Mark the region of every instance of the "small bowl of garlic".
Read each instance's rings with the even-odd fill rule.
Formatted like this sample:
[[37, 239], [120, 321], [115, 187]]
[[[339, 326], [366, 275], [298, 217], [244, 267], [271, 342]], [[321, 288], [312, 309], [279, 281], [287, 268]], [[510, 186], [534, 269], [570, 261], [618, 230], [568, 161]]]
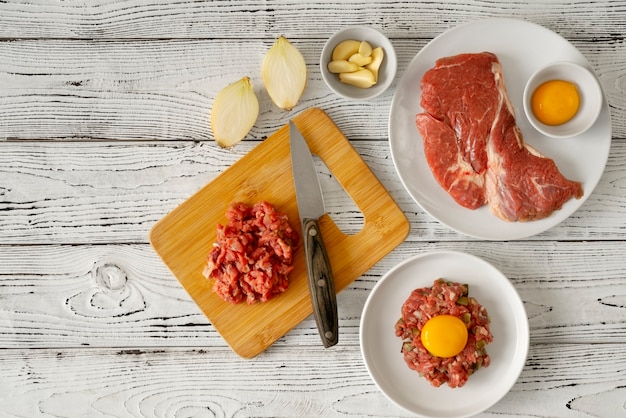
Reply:
[[337, 32], [329, 38], [322, 51], [320, 62], [320, 68], [323, 79], [332, 91], [345, 98], [353, 100], [362, 101], [374, 98], [382, 94], [393, 83], [397, 69], [397, 59], [393, 45], [387, 37], [375, 29], [364, 26], [351, 26]]

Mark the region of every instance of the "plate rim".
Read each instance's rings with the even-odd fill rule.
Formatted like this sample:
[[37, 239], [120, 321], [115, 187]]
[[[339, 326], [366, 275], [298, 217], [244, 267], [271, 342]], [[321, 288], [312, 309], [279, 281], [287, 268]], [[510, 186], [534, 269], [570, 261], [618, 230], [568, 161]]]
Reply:
[[[501, 286], [507, 286], [515, 297], [512, 301], [519, 306], [513, 311], [518, 313], [510, 320], [516, 324], [518, 340], [516, 344], [512, 349], [512, 358], [518, 362], [511, 364], [508, 384], [503, 392], [489, 403], [467, 413], [452, 415], [448, 414], [442, 415], [432, 415], [437, 417], [456, 418], [469, 417], [484, 411], [497, 403], [508, 393], [518, 380], [525, 366], [530, 346], [530, 327], [527, 313], [520, 295], [507, 276], [492, 264], [481, 257], [463, 251], [442, 249], [440, 250], [427, 251], [413, 255], [394, 266], [374, 285], [363, 307], [359, 327], [359, 342], [362, 360], [372, 380], [380, 392], [391, 402], [403, 410], [424, 417], [428, 417], [402, 403], [389, 394], [381, 384], [372, 370], [370, 354], [366, 347], [367, 329], [366, 323], [372, 313], [370, 309], [375, 302], [376, 296], [382, 287], [389, 286], [389, 281], [393, 280], [394, 274], [412, 264], [418, 265], [426, 259], [440, 257], [448, 257], [479, 264], [493, 271], [499, 278]], [[465, 388], [452, 389], [444, 387], [434, 389], [461, 391]]]
[[[606, 149], [599, 148], [598, 166], [602, 169], [595, 170], [590, 182], [584, 177], [580, 181], [586, 183], [585, 194], [579, 199], [567, 201], [563, 207], [546, 218], [529, 222], [520, 222], [510, 223], [500, 220], [489, 212], [487, 215], [502, 223], [503, 228], [496, 228], [502, 232], [488, 234], [484, 227], [478, 232], [458, 224], [443, 220], [441, 215], [442, 211], [429, 208], [430, 196], [419, 196], [411, 190], [413, 182], [405, 176], [400, 162], [402, 153], [396, 149], [401, 143], [396, 132], [398, 123], [393, 120], [401, 110], [399, 102], [407, 95], [403, 86], [413, 74], [421, 61], [431, 48], [453, 33], [461, 32], [483, 27], [494, 27], [498, 25], [515, 25], [519, 28], [536, 33], [543, 33], [567, 45], [577, 54], [577, 58], [597, 79], [597, 75], [584, 55], [570, 42], [562, 36], [548, 28], [526, 20], [515, 18], [484, 18], [460, 24], [441, 33], [431, 40], [415, 54], [407, 66], [398, 82], [391, 103], [388, 120], [388, 133], [390, 152], [395, 170], [404, 188], [416, 204], [425, 212], [438, 222], [459, 233], [483, 240], [513, 240], [527, 238], [542, 233], [559, 224], [579, 210], [596, 188], [605, 170], [610, 152], [612, 137], [611, 115], [607, 96], [602, 88], [603, 101], [601, 113], [595, 126], [599, 126], [607, 132], [603, 143], [596, 142]], [[525, 224], [518, 230], [507, 230], [507, 224]], [[517, 114], [516, 121], [525, 120], [526, 116]], [[478, 211], [488, 212], [487, 205], [475, 210]], [[416, 140], [422, 142], [419, 133], [415, 127]], [[450, 196], [450, 206], [456, 210], [455, 203]], [[418, 98], [416, 99], [417, 107], [421, 109]], [[521, 101], [516, 108], [521, 109]], [[436, 182], [433, 178], [426, 181]], [[445, 51], [439, 56], [446, 56]], [[531, 136], [538, 135], [534, 131]], [[550, 141], [560, 141], [551, 138]], [[429, 176], [433, 174], [428, 170]]]

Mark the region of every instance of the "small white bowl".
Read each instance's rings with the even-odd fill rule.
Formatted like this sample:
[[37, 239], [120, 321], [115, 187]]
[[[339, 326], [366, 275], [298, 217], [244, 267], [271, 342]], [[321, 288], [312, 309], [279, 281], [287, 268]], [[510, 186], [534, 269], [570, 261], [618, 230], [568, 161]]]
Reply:
[[[382, 94], [392, 83], [395, 77], [397, 69], [397, 59], [394, 47], [388, 38], [378, 31], [372, 28], [364, 26], [352, 26], [341, 30], [332, 35], [326, 43], [322, 51], [320, 62], [320, 68], [323, 79], [331, 90], [343, 97], [352, 100], [363, 101], [374, 98]], [[337, 45], [342, 41], [350, 39], [369, 42], [373, 48], [380, 47], [384, 50], [384, 57], [379, 71], [378, 80], [376, 84], [369, 88], [361, 88], [343, 83], [339, 80], [338, 74], [331, 73], [328, 69], [328, 64], [332, 59], [332, 52]]]
[[[588, 68], [569, 62], [556, 62], [537, 70], [529, 79], [525, 87], [523, 97], [523, 104], [524, 110], [531, 124], [541, 133], [552, 138], [569, 138], [582, 134], [594, 124], [600, 113], [603, 102], [603, 95], [601, 87], [595, 75]], [[577, 87], [580, 98], [579, 108], [575, 116], [570, 120], [560, 125], [547, 125], [539, 121], [533, 113], [531, 102], [533, 93], [541, 84], [551, 80], [562, 80], [574, 83]]]

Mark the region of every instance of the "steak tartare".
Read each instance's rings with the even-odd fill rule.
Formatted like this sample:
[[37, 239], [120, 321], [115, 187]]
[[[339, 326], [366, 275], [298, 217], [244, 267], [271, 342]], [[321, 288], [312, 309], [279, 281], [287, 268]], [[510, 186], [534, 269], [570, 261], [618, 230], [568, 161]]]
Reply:
[[[402, 339], [402, 352], [407, 365], [429, 381], [433, 386], [438, 387], [446, 382], [450, 388], [462, 387], [467, 381], [470, 375], [480, 368], [490, 365], [490, 358], [486, 351], [486, 345], [494, 339], [489, 328], [489, 318], [486, 310], [474, 297], [469, 297], [467, 285], [436, 279], [432, 287], [418, 288], [413, 291], [403, 305], [401, 311], [402, 316], [395, 325], [395, 334]], [[421, 336], [424, 326], [430, 319], [440, 315], [449, 315], [460, 319], [467, 328], [467, 342], [462, 350], [456, 355], [444, 358], [433, 355], [423, 344]]]
[[299, 239], [298, 233], [291, 227], [287, 215], [276, 210], [269, 202], [261, 201], [251, 207], [241, 202], [232, 203], [226, 214], [228, 225], [217, 224], [217, 241], [208, 256], [203, 274], [206, 278], [215, 280], [212, 290], [225, 301], [235, 304], [245, 301], [249, 304], [266, 301], [288, 289], [288, 275], [293, 269], [293, 254]]

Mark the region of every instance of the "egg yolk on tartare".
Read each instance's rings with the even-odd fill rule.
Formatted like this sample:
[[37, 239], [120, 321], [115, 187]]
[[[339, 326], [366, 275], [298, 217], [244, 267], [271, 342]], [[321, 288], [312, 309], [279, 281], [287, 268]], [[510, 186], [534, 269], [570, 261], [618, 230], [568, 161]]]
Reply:
[[445, 358], [455, 356], [463, 350], [467, 343], [468, 337], [468, 333], [466, 324], [456, 316], [448, 315], [437, 315], [428, 320], [424, 325], [421, 332], [421, 341], [425, 348], [434, 356]]
[[580, 103], [580, 99], [577, 87], [574, 83], [562, 80], [550, 80], [540, 85], [533, 93], [531, 101], [532, 112], [539, 121], [547, 125], [560, 125], [572, 119], [578, 111]]

